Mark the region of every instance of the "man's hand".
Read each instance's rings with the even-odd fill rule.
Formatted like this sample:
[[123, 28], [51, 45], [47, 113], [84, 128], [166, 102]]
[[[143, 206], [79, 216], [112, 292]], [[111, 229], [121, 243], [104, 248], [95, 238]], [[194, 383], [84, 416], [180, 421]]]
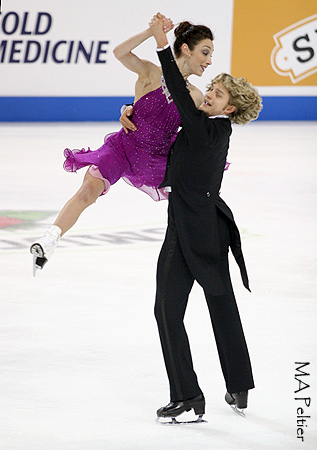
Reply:
[[173, 22], [170, 18], [166, 18], [164, 15], [163, 18], [164, 16], [163, 21], [163, 29], [165, 33], [167, 33], [174, 28], [174, 26]]
[[134, 131], [138, 130], [137, 129], [133, 122], [128, 118], [132, 116], [133, 112], [133, 108], [132, 106], [128, 106], [122, 114], [119, 120], [120, 120], [121, 123], [126, 134], [130, 131], [129, 130]]

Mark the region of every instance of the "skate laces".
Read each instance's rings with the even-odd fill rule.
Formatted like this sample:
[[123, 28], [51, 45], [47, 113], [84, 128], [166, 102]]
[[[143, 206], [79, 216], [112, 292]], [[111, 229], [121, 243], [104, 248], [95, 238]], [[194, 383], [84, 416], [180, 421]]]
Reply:
[[46, 232], [40, 240], [44, 245], [48, 245], [49, 246], [57, 244], [59, 241], [61, 236], [61, 230], [59, 227], [55, 226], [51, 226]]

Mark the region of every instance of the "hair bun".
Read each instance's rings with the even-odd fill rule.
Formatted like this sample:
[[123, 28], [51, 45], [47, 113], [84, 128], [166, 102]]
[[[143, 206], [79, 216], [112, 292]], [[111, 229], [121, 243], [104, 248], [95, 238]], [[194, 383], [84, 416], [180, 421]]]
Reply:
[[174, 33], [176, 37], [181, 35], [185, 33], [194, 25], [187, 21], [183, 21], [185, 22], [182, 22], [175, 28]]
[[176, 58], [180, 57], [182, 52], [182, 45], [187, 44], [190, 50], [193, 50], [196, 45], [201, 41], [205, 39], [210, 39], [212, 42], [214, 38], [211, 30], [207, 27], [203, 25], [194, 25], [188, 21], [180, 22], [174, 31], [175, 39], [173, 47]]

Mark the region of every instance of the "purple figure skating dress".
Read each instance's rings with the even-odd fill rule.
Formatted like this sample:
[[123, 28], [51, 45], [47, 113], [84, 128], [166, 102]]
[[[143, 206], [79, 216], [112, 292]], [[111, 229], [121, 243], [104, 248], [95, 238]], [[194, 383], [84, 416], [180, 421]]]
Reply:
[[75, 172], [82, 167], [91, 166], [90, 173], [94, 175], [91, 169], [101, 174], [106, 184], [105, 194], [107, 190], [107, 181], [109, 186], [116, 183], [121, 177], [128, 183], [147, 193], [156, 201], [167, 198], [168, 194], [158, 188], [164, 177], [168, 151], [175, 138], [181, 122], [177, 109], [167, 89], [163, 78], [160, 87], [140, 98], [133, 106], [133, 121], [137, 128], [136, 132], [129, 131], [127, 135], [123, 129], [118, 132], [106, 136], [105, 143], [98, 149], [93, 151], [89, 149], [73, 150], [65, 149], [64, 154], [66, 159], [64, 163], [64, 169], [71, 172]]

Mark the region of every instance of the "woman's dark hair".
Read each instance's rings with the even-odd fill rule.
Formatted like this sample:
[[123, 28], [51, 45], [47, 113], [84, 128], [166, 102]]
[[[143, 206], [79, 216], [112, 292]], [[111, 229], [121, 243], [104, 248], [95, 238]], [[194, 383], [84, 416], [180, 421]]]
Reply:
[[205, 39], [209, 39], [213, 41], [214, 37], [212, 31], [207, 27], [203, 25], [194, 25], [187, 21], [184, 21], [179, 24], [174, 31], [175, 36], [176, 38], [174, 44], [174, 51], [175, 57], [179, 57], [181, 54], [181, 47], [185, 42], [188, 46], [191, 51], [200, 41]]

